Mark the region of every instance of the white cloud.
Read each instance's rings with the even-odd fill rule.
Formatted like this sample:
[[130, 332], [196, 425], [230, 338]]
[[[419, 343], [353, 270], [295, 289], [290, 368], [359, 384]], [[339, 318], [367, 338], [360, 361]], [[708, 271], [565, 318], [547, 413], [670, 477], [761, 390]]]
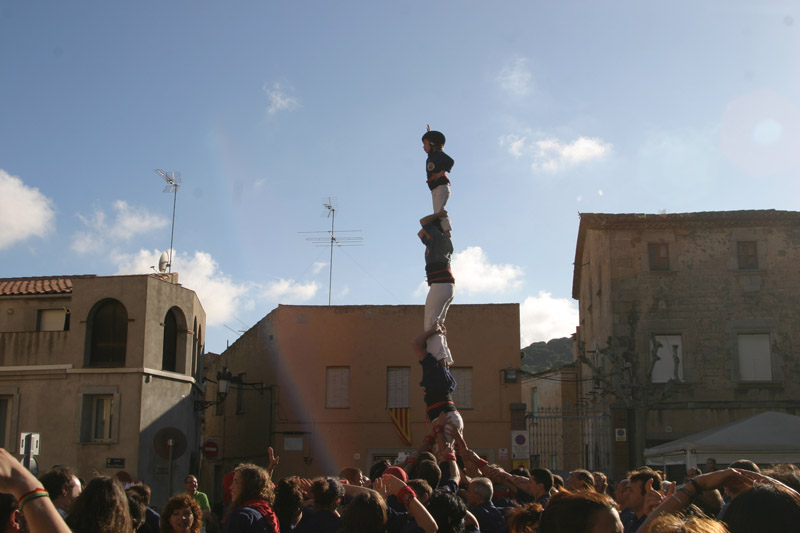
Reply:
[[528, 296], [520, 306], [520, 323], [521, 347], [526, 347], [533, 342], [544, 341], [569, 336], [574, 333], [579, 321], [579, 316], [577, 306], [572, 300], [564, 298], [553, 298], [550, 292], [540, 291], [538, 296]]
[[516, 58], [507, 63], [500, 72], [498, 79], [501, 87], [514, 95], [523, 96], [527, 95], [531, 89], [531, 80], [532, 76], [527, 67], [527, 59], [523, 58]]
[[[173, 272], [179, 273], [179, 282], [185, 287], [196, 292], [205, 311], [208, 326], [221, 325], [232, 319], [237, 312], [253, 308], [254, 303], [248, 296], [250, 288], [249, 284], [237, 283], [218, 269], [218, 264], [209, 253], [197, 251], [193, 256], [183, 253], [173, 253]], [[136, 254], [117, 254], [112, 257], [118, 268], [116, 275], [153, 273], [151, 266], [156, 266], [162, 252], [157, 250], [141, 250]]]
[[98, 207], [90, 216], [77, 215], [87, 230], [74, 233], [71, 248], [78, 253], [96, 252], [105, 249], [109, 243], [129, 240], [139, 234], [146, 233], [152, 230], [165, 227], [170, 223], [167, 218], [150, 212], [145, 208], [129, 206], [125, 201], [120, 200], [113, 202], [113, 220], [109, 220], [104, 210]]
[[590, 138], [582, 136], [569, 143], [553, 138], [542, 139], [528, 142], [527, 137], [510, 134], [499, 138], [500, 146], [506, 148], [509, 154], [517, 158], [525, 156], [532, 159], [531, 165], [534, 170], [555, 173], [576, 166], [585, 162], [602, 158], [611, 151], [613, 145], [597, 138]]
[[270, 86], [269, 84], [265, 84], [263, 88], [269, 100], [269, 106], [267, 110], [268, 114], [273, 115], [282, 111], [290, 111], [300, 107], [300, 103], [298, 99], [288, 94], [286, 89], [283, 88], [280, 83], [275, 82]]
[[52, 201], [44, 195], [36, 188], [26, 186], [19, 177], [11, 175], [0, 169], [0, 249], [9, 247], [32, 236], [43, 237], [51, 230], [54, 222], [55, 213]]
[[323, 268], [327, 267], [328, 263], [326, 262], [314, 262], [312, 266], [312, 270], [314, 274], [318, 274]]
[[[480, 247], [472, 246], [461, 252], [453, 254], [451, 262], [452, 269], [456, 282], [457, 293], [464, 293], [471, 295], [478, 293], [496, 294], [521, 287], [524, 271], [521, 267], [509, 264], [501, 265], [490, 264], [485, 253]], [[427, 284], [423, 281], [415, 292], [415, 297], [427, 293]]]
[[261, 292], [261, 297], [268, 301], [289, 304], [303, 302], [312, 299], [321, 286], [317, 282], [299, 283], [293, 280], [282, 279], [268, 283]]

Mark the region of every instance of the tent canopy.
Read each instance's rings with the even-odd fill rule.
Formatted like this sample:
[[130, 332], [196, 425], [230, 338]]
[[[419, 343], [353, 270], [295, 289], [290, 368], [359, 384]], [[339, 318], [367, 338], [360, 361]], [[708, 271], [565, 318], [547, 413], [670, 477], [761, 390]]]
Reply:
[[769, 411], [748, 418], [715, 428], [690, 435], [665, 444], [646, 449], [644, 453], [647, 465], [685, 464], [687, 468], [696, 467], [698, 455], [704, 462], [706, 457], [712, 457], [722, 464], [728, 464], [739, 459], [748, 459], [758, 463], [800, 463], [800, 416]]

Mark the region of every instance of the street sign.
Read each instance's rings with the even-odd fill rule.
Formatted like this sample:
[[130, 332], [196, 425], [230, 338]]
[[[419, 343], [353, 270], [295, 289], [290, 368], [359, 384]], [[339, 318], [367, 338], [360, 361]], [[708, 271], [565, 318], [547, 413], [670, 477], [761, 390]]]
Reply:
[[38, 433], [25, 432], [20, 434], [20, 454], [25, 455], [38, 455], [40, 452], [40, 434]]
[[202, 447], [202, 452], [205, 458], [212, 460], [217, 458], [219, 454], [219, 443], [215, 440], [206, 440]]

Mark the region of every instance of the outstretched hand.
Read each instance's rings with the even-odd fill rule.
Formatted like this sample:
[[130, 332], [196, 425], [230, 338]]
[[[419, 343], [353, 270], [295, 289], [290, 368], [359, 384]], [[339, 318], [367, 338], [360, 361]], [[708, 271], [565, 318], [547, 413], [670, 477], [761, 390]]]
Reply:
[[407, 484], [398, 478], [391, 474], [383, 474], [380, 479], [382, 485], [385, 491], [389, 494], [395, 495], [396, 496], [401, 489]]
[[673, 494], [674, 492], [674, 484], [670, 484], [670, 488], [668, 488], [668, 493], [666, 496], [652, 488], [654, 479], [650, 478], [645, 482], [645, 493], [644, 514], [649, 515], [654, 509], [660, 505], [665, 498], [671, 496], [670, 489]]
[[267, 469], [271, 476], [272, 473], [279, 462], [279, 456], [276, 456], [272, 447], [268, 447], [268, 455], [269, 463]]

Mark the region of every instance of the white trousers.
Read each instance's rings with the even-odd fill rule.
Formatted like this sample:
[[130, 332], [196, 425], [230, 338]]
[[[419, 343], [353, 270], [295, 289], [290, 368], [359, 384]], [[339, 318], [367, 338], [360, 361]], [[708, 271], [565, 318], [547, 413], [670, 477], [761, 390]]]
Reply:
[[455, 438], [457, 434], [463, 436], [463, 431], [464, 425], [462, 417], [458, 411], [442, 412], [432, 423], [444, 425], [445, 431], [444, 430], [446, 443], [452, 442]]
[[[445, 184], [437, 187], [432, 190], [433, 212], [436, 213], [444, 209], [451, 194], [450, 184]], [[448, 216], [440, 219], [443, 232], [451, 231], [452, 227]]]
[[[424, 325], [424, 329], [427, 330], [434, 326], [437, 322], [444, 322], [450, 305], [453, 299], [455, 287], [454, 283], [434, 283], [430, 285], [425, 305]], [[449, 366], [453, 361], [445, 336], [438, 333], [428, 338], [426, 347], [428, 352], [438, 361], [444, 359]]]

